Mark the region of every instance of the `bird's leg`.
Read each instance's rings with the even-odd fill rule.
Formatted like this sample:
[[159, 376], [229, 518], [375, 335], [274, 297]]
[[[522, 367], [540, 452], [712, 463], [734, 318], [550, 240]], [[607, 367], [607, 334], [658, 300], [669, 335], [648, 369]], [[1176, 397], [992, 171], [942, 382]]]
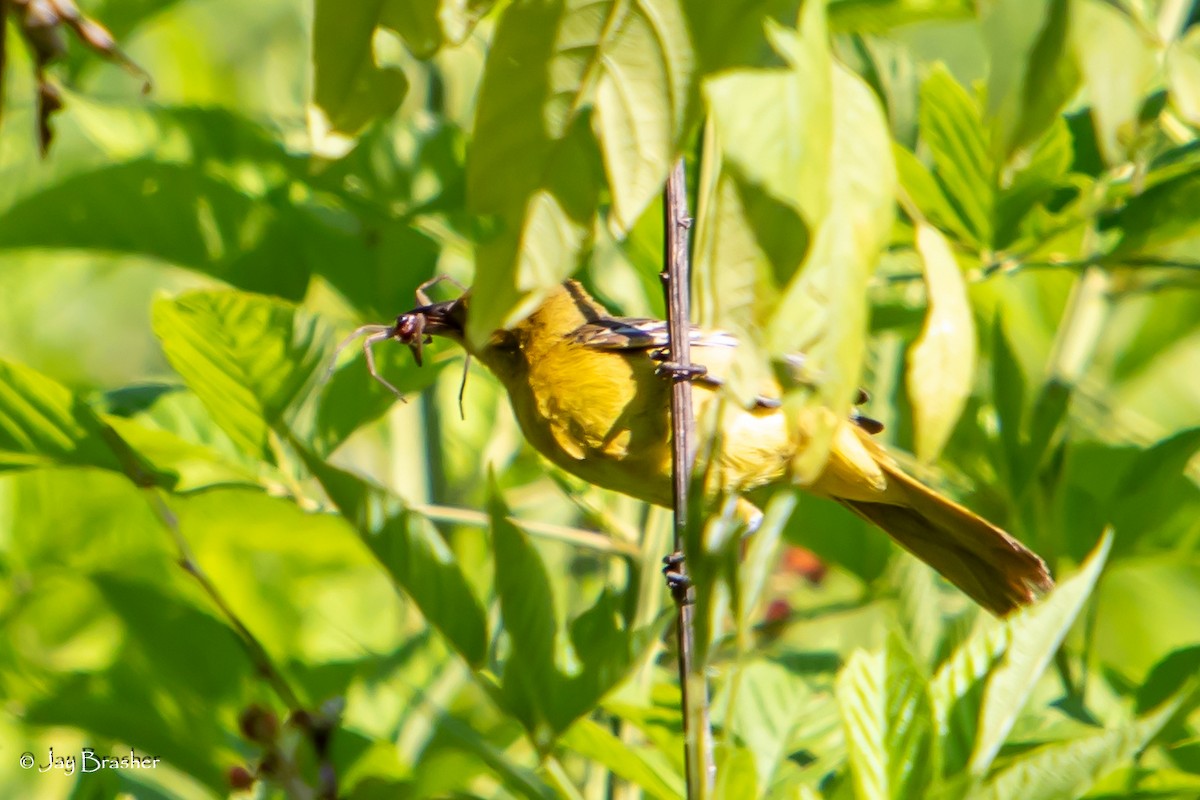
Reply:
[[694, 363], [685, 366], [669, 360], [669, 352], [667, 348], [660, 348], [650, 353], [650, 359], [659, 362], [655, 369], [658, 376], [668, 375], [677, 380], [695, 380], [705, 377], [708, 371], [706, 366]]

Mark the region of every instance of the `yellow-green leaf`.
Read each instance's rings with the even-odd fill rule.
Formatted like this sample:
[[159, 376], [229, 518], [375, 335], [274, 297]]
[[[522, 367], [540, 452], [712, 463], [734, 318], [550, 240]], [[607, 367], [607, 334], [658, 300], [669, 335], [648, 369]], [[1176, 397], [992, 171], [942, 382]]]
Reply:
[[916, 235], [917, 248], [921, 258], [929, 299], [927, 316], [923, 330], [910, 354], [907, 382], [914, 409], [916, 436], [916, 453], [921, 460], [930, 461], [936, 458], [949, 438], [971, 392], [976, 361], [976, 332], [963, 277], [946, 238], [928, 223], [919, 223]]

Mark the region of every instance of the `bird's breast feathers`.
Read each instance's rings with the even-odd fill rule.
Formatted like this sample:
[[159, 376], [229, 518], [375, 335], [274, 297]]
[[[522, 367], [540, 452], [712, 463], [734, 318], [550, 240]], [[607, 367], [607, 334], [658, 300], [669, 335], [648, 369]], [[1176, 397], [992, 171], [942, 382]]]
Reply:
[[[517, 419], [530, 443], [554, 463], [589, 482], [660, 504], [670, 503], [670, 382], [657, 374], [656, 352], [666, 344], [665, 326], [655, 321], [609, 319], [584, 325], [534, 353], [520, 353], [520, 368], [505, 381]], [[719, 380], [698, 381], [693, 395], [696, 418], [702, 422], [719, 414], [723, 434], [717, 466], [721, 485], [745, 490], [782, 477], [792, 454], [786, 423], [781, 410], [766, 407], [748, 411], [726, 401], [717, 409]], [[693, 362], [707, 366], [714, 378], [726, 372], [737, 342], [726, 334], [693, 334]]]

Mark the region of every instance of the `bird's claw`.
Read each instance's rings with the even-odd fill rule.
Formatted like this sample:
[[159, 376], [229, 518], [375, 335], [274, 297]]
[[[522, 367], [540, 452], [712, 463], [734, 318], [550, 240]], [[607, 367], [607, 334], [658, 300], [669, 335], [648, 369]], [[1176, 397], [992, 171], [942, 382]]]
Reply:
[[692, 584], [686, 572], [684, 554], [680, 552], [675, 552], [663, 558], [664, 567], [662, 571], [669, 589], [676, 602], [681, 604], [690, 602], [689, 591]]
[[661, 376], [668, 375], [678, 380], [695, 380], [707, 376], [708, 370], [706, 366], [699, 364], [690, 364], [684, 365], [669, 360], [669, 349], [661, 348], [650, 353], [651, 360], [659, 362], [656, 368], [656, 375]]

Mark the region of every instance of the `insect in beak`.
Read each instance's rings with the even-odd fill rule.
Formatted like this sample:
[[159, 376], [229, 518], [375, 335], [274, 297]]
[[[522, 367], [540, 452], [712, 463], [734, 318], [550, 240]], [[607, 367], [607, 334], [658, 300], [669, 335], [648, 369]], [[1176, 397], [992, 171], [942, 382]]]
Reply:
[[431, 302], [425, 291], [431, 285], [442, 280], [452, 280], [442, 275], [430, 281], [425, 282], [417, 289], [416, 296], [421, 305], [414, 309], [398, 316], [393, 325], [371, 324], [359, 327], [338, 345], [324, 379], [328, 380], [335, 368], [338, 357], [343, 350], [361, 338], [363, 351], [369, 374], [403, 401], [404, 395], [378, 372], [373, 354], [373, 345], [393, 338], [409, 347], [418, 366], [423, 366], [423, 347], [432, 341], [431, 331], [452, 336], [461, 332], [461, 326], [452, 314], [457, 301]]

